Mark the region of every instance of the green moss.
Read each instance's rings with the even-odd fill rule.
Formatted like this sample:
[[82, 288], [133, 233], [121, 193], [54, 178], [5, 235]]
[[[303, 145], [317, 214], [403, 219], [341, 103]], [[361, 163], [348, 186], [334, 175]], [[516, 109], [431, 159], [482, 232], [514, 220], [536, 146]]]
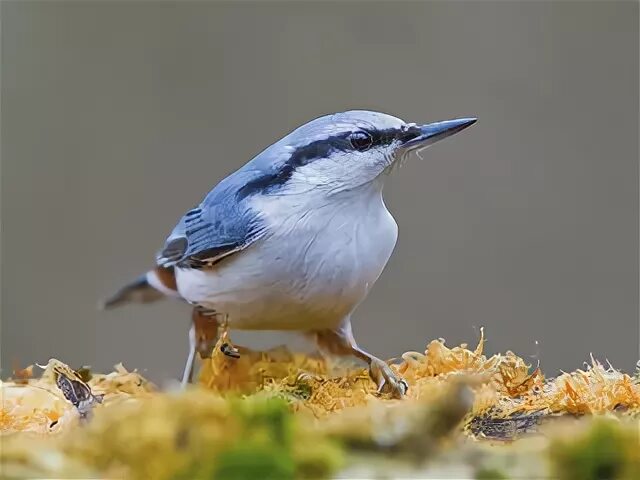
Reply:
[[288, 448], [291, 446], [293, 433], [293, 418], [286, 401], [282, 399], [273, 397], [275, 398], [249, 398], [235, 403], [234, 407], [234, 411], [242, 422], [246, 434], [245, 439], [266, 436], [270, 441], [283, 448]]
[[211, 479], [238, 480], [251, 480], [255, 479], [276, 480], [288, 480], [294, 478], [296, 468], [290, 451], [278, 447], [261, 444], [245, 444], [240, 443], [219, 455]]
[[599, 419], [594, 422], [587, 432], [570, 441], [555, 441], [550, 448], [550, 454], [552, 466], [552, 472], [561, 480], [628, 480], [640, 478], [640, 459], [638, 455], [638, 433], [622, 425], [619, 421]]
[[315, 436], [313, 437], [305, 438], [294, 446], [293, 451], [293, 456], [296, 467], [296, 478], [315, 479], [330, 478], [344, 463], [343, 449], [337, 442]]
[[237, 428], [223, 449], [217, 451], [213, 449], [207, 451], [199, 445], [199, 451], [175, 479], [180, 480], [205, 479], [243, 480], [254, 479], [290, 480], [296, 478], [327, 478], [342, 465], [341, 449], [337, 445], [314, 431], [301, 429], [290, 410], [287, 402], [281, 398], [256, 396], [232, 401], [232, 412]]
[[475, 474], [475, 480], [506, 480], [509, 478], [503, 473], [499, 469], [490, 468], [480, 468]]

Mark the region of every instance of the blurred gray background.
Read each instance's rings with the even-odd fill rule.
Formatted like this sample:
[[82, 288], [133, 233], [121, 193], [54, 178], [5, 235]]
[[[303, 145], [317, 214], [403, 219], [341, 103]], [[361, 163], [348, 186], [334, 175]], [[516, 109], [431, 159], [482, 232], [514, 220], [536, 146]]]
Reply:
[[[591, 352], [621, 368], [632, 369], [638, 357], [638, 2], [448, 2], [308, 3], [4, 2], [2, 6], [2, 375], [7, 375], [13, 365], [45, 361], [53, 355], [75, 366], [86, 363], [104, 371], [120, 360], [157, 380], [179, 375], [185, 355], [189, 308], [170, 302], [100, 313], [97, 301], [153, 264], [154, 253], [179, 217], [218, 181], [293, 128], [321, 114], [355, 108], [376, 109], [419, 123], [471, 115], [480, 117], [476, 126], [426, 151], [424, 162], [416, 158], [389, 181], [385, 197], [400, 226], [399, 242], [388, 267], [355, 317], [355, 334], [363, 346], [384, 358], [423, 348], [433, 338], [476, 344], [480, 326], [486, 326], [488, 352], [511, 350], [541, 363], [548, 374], [581, 366]], [[280, 343], [282, 336], [259, 333], [233, 335], [235, 342], [260, 347]]]

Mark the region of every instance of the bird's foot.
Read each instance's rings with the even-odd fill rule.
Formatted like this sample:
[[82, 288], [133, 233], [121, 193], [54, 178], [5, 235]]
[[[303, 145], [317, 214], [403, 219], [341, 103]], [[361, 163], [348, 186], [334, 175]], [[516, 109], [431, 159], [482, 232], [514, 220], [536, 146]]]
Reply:
[[370, 364], [369, 372], [372, 379], [376, 384], [378, 388], [377, 393], [389, 392], [395, 398], [402, 398], [406, 393], [408, 389], [408, 385], [406, 381], [392, 370], [390, 366], [385, 362], [377, 358], [372, 358]]
[[221, 336], [221, 340], [222, 344], [220, 346], [220, 350], [224, 355], [235, 359], [240, 358], [240, 353], [238, 349], [231, 343], [228, 331], [225, 327]]
[[335, 355], [352, 355], [366, 362], [369, 366], [369, 373], [371, 378], [376, 384], [378, 389], [378, 393], [388, 392], [395, 398], [400, 398], [405, 395], [408, 389], [408, 385], [406, 381], [392, 370], [388, 364], [358, 347], [353, 337], [349, 318], [346, 318], [338, 329], [316, 331], [312, 332], [318, 345], [322, 350], [327, 351]]
[[223, 343], [220, 347], [221, 352], [225, 355], [232, 358], [240, 358], [240, 354], [238, 349], [229, 343]]

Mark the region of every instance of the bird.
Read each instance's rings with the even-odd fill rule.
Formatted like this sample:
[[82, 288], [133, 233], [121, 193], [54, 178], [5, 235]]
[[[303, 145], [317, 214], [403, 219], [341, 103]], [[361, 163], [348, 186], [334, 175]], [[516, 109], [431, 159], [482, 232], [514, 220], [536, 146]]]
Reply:
[[[396, 245], [398, 226], [385, 204], [382, 193], [386, 177], [408, 158], [436, 142], [459, 132], [475, 123], [477, 119], [469, 117], [424, 124], [410, 123], [388, 114], [364, 110], [351, 110], [319, 117], [297, 128], [264, 150], [243, 166], [219, 182], [196, 207], [186, 212], [167, 237], [153, 268], [119, 290], [103, 304], [108, 308], [132, 302], [148, 303], [166, 297], [180, 298], [193, 306], [191, 326], [189, 332], [189, 354], [182, 380], [183, 385], [192, 380], [196, 352], [207, 357], [216, 341], [218, 326], [223, 322], [229, 329], [296, 331], [313, 338], [321, 351], [340, 356], [352, 356], [365, 362], [378, 390], [399, 398], [406, 394], [408, 385], [386, 362], [364, 350], [355, 341], [351, 321], [355, 309], [365, 298], [385, 267]], [[229, 355], [238, 353], [231, 347]]]

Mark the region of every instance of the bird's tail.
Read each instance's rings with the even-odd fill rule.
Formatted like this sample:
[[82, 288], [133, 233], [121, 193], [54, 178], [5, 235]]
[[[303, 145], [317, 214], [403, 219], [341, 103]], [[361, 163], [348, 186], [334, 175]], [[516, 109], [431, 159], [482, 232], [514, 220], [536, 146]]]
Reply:
[[158, 267], [147, 272], [121, 288], [111, 296], [102, 302], [100, 306], [103, 309], [111, 309], [129, 303], [149, 303], [157, 301], [167, 297], [179, 298], [175, 277], [175, 273], [173, 268]]

